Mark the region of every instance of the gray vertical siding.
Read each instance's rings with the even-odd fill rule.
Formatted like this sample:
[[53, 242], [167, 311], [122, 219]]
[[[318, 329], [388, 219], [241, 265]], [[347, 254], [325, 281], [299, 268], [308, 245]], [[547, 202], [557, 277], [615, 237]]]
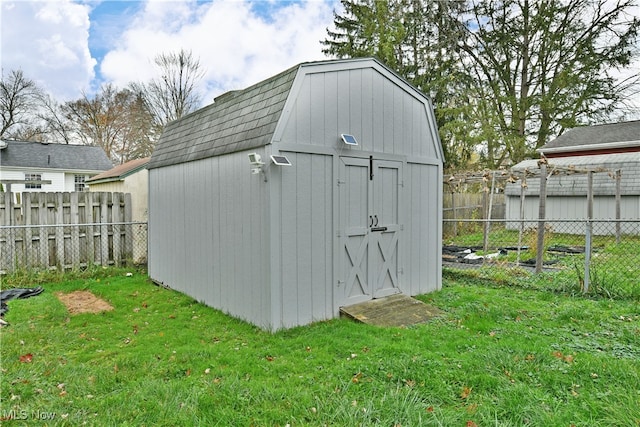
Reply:
[[[546, 201], [545, 216], [555, 232], [574, 234], [584, 234], [584, 226], [568, 222], [558, 222], [553, 220], [574, 220], [586, 219], [587, 211], [587, 201], [586, 196], [549, 196]], [[593, 209], [593, 220], [604, 220], [615, 219], [615, 196], [594, 196]], [[517, 230], [520, 226], [520, 196], [506, 196], [506, 208], [507, 228]], [[621, 219], [640, 219], [640, 196], [622, 196], [620, 201]], [[539, 197], [535, 195], [526, 195], [525, 200], [524, 218], [528, 227], [537, 226], [537, 220], [539, 213]], [[611, 234], [616, 231], [613, 225], [608, 229], [600, 224], [593, 231], [600, 234]]]
[[441, 289], [441, 284], [442, 206], [442, 195], [440, 190], [441, 186], [442, 168], [438, 166], [412, 163], [407, 164], [407, 190], [408, 196], [405, 232], [406, 240], [406, 258], [401, 262], [405, 272], [405, 288], [402, 292], [412, 295], [416, 295]]
[[[406, 86], [402, 86], [373, 68], [339, 70], [305, 74], [292, 87], [292, 95], [273, 139], [277, 141], [316, 145], [354, 151], [368, 151], [399, 155], [409, 155], [433, 158], [440, 158], [438, 142], [433, 140], [435, 124], [428, 123], [430, 118], [425, 103], [406, 90]], [[360, 146], [346, 148], [341, 145], [339, 138], [340, 133], [349, 133], [356, 136]]]
[[332, 318], [338, 313], [333, 306], [333, 196], [332, 188], [333, 174], [333, 161], [331, 156], [288, 152], [284, 154], [292, 161], [292, 166], [279, 168], [272, 171], [270, 180], [276, 188], [271, 189], [278, 197], [272, 197], [272, 202], [280, 204], [280, 216], [271, 218], [280, 230], [279, 236], [272, 235], [272, 239], [279, 239], [279, 265], [273, 267], [281, 269], [280, 283], [274, 283], [274, 288], [280, 286], [281, 310], [281, 318], [275, 320], [281, 322], [277, 327], [289, 327]]
[[270, 301], [270, 289], [268, 285], [268, 261], [266, 226], [265, 184], [261, 175], [251, 175], [246, 151], [222, 157], [216, 157], [150, 170], [149, 247], [149, 273], [150, 277], [209, 305], [267, 328], [271, 326]]

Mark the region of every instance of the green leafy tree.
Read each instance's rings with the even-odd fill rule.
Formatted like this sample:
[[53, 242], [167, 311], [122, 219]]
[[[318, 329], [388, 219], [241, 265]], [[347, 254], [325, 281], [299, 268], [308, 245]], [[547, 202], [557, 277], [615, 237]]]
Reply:
[[334, 30], [327, 30], [328, 37], [322, 41], [325, 54], [339, 58], [356, 57], [376, 57], [424, 92], [430, 95], [434, 103], [439, 130], [448, 162], [454, 166], [465, 163], [470, 159], [474, 145], [473, 140], [469, 138], [471, 122], [466, 118], [471, 111], [468, 99], [470, 81], [458, 58], [458, 44], [465, 33], [459, 21], [454, 19], [463, 9], [464, 1], [452, 0], [445, 2], [433, 2], [421, 0], [376, 0], [362, 1], [342, 0], [343, 14], [334, 13]]
[[394, 69], [402, 67], [403, 42], [405, 38], [405, 32], [401, 20], [401, 9], [397, 3], [384, 0], [366, 0], [358, 1], [340, 0], [345, 10], [344, 16], [334, 12], [334, 23], [337, 31], [327, 30], [329, 38], [321, 42], [325, 47], [322, 52], [339, 58], [356, 57], [375, 57]]
[[623, 102], [627, 91], [639, 82], [637, 78], [618, 84], [611, 72], [629, 65], [637, 49], [637, 37], [640, 20], [630, 15], [634, 1], [584, 0], [559, 1], [555, 0], [492, 0], [473, 2], [468, 14], [463, 15], [467, 36], [461, 47], [465, 55], [461, 58], [472, 70], [483, 98], [476, 100], [480, 107], [477, 112], [476, 120], [488, 126], [485, 150], [488, 166], [495, 167], [508, 155], [514, 163], [532, 155], [534, 150], [569, 128], [582, 124], [607, 120]]
[[[377, 57], [430, 96], [433, 100], [448, 167], [464, 167], [478, 150], [482, 151], [483, 167], [496, 167], [508, 160], [515, 162], [536, 154], [534, 150], [575, 125], [610, 120], [621, 110], [630, 91], [638, 87], [638, 76], [619, 82], [614, 78], [613, 71], [627, 67], [638, 53], [637, 44], [639, 21], [633, 14], [635, 0], [482, 0], [458, 1], [394, 0], [364, 1], [342, 0], [344, 12], [334, 17], [335, 30], [327, 31], [328, 38], [323, 41], [325, 54], [342, 58], [368, 56]], [[382, 20], [378, 21], [379, 11], [384, 11]]]

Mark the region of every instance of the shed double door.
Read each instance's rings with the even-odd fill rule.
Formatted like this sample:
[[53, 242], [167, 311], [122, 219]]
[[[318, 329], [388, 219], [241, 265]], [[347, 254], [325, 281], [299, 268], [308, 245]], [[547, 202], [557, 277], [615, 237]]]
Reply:
[[402, 183], [402, 162], [361, 158], [340, 157], [339, 193], [340, 207], [340, 259], [341, 265], [338, 282], [339, 288], [339, 305], [342, 306], [399, 293], [399, 272], [398, 258], [400, 231], [399, 215], [400, 205], [400, 191]]

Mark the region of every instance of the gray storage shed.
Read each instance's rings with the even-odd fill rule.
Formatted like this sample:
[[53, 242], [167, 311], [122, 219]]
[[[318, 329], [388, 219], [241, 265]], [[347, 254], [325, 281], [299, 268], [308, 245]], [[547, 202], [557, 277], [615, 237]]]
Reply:
[[149, 162], [149, 275], [153, 281], [183, 292], [208, 305], [271, 331], [337, 317], [341, 306], [401, 292], [412, 296], [441, 288], [441, 244], [443, 155], [430, 99], [375, 59], [350, 59], [300, 64], [253, 86], [219, 96], [214, 103], [167, 125]]

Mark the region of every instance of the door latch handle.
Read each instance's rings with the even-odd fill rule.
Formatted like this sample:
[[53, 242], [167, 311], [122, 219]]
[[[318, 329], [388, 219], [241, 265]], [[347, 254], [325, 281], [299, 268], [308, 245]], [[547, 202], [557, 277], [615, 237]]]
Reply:
[[370, 214], [369, 219], [370, 221], [369, 226], [370, 227], [372, 227], [374, 223], [373, 215], [372, 217]]
[[375, 221], [375, 225], [377, 228], [378, 224], [378, 219], [377, 215], [374, 215]]

